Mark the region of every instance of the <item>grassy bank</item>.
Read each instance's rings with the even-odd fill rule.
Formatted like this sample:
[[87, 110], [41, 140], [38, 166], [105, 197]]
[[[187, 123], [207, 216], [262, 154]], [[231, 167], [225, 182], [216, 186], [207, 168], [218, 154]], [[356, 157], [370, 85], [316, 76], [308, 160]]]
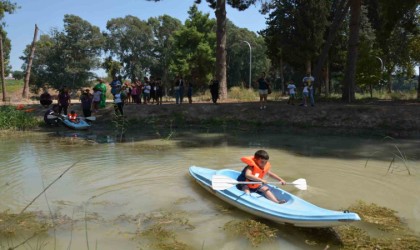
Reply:
[[38, 126], [39, 122], [37, 118], [31, 114], [30, 110], [19, 110], [13, 106], [0, 106], [0, 130], [25, 130], [33, 128]]

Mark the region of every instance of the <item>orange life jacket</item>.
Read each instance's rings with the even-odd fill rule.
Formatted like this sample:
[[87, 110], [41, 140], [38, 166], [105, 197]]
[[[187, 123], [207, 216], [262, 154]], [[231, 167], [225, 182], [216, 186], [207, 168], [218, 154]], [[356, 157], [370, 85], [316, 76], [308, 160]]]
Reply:
[[[255, 158], [252, 156], [248, 156], [250, 157], [242, 157], [241, 160], [243, 162], [249, 166], [252, 171], [252, 175], [262, 179], [265, 175], [270, 169], [271, 168], [271, 164], [267, 161], [267, 162], [263, 169], [260, 168], [255, 161]], [[262, 184], [256, 183], [258, 184], [247, 184], [249, 188], [250, 188], [254, 189], [259, 187]], [[246, 181], [254, 181], [252, 180], [246, 179]]]
[[69, 120], [74, 122], [74, 120], [75, 122], [77, 118], [77, 114], [75, 113], [74, 115], [70, 114], [69, 113], [68, 118]]

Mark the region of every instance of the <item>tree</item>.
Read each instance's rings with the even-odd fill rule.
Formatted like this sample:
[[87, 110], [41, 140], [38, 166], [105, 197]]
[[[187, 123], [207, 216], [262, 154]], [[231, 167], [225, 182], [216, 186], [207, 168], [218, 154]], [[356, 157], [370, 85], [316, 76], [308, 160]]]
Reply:
[[148, 71], [148, 67], [152, 64], [154, 39], [152, 30], [146, 21], [141, 20], [136, 17], [129, 15], [123, 18], [115, 18], [108, 21], [106, 27], [109, 32], [104, 34], [106, 38], [106, 44], [105, 51], [109, 52], [112, 58], [116, 57], [121, 64], [121, 70], [120, 74], [125, 78], [129, 78], [134, 80], [143, 76]]
[[24, 72], [22, 71], [13, 71], [12, 74], [13, 78], [15, 78], [17, 80], [22, 80], [24, 76]]
[[267, 39], [269, 56], [273, 62], [279, 62], [278, 56], [298, 69], [304, 69], [307, 73], [311, 73], [312, 69], [312, 62], [318, 54], [323, 41], [323, 37], [326, 29], [327, 21], [326, 17], [329, 9], [327, 1], [319, 1], [313, 0], [309, 1], [295, 0], [275, 0], [267, 7], [271, 11], [267, 20], [268, 27], [260, 33]]
[[388, 92], [392, 92], [392, 85], [391, 76], [397, 67], [405, 67], [408, 65], [409, 57], [407, 48], [410, 37], [416, 32], [418, 25], [418, 0], [392, 1], [394, 0], [368, 0], [369, 10], [369, 16], [375, 30], [377, 47], [381, 52], [381, 58], [383, 58], [385, 73], [388, 82], [387, 87]]
[[13, 3], [9, 0], [0, 0], [0, 35], [2, 36], [3, 42], [3, 57], [5, 68], [5, 70], [4, 68], [6, 74], [10, 72], [11, 67], [9, 65], [9, 60], [11, 48], [11, 43], [10, 39], [7, 38], [7, 33], [4, 29], [5, 23], [3, 20], [5, 16], [6, 13], [11, 14], [12, 14], [19, 8], [16, 3]]
[[[227, 92], [226, 69], [226, 25], [227, 21], [226, 10], [226, 3], [235, 8], [239, 10], [243, 10], [247, 9], [250, 5], [255, 4], [258, 0], [205, 0], [211, 8], [215, 9], [215, 13], [217, 21], [216, 38], [217, 36], [216, 53], [216, 77], [220, 84], [221, 94], [221, 99], [227, 99]], [[199, 4], [203, 0], [195, 0], [195, 3]], [[147, 0], [150, 1], [154, 1], [156, 2], [161, 0]]]
[[[99, 56], [101, 53], [103, 45], [103, 37], [98, 27], [94, 26], [77, 16], [71, 15], [64, 15], [64, 30], [53, 29], [49, 35], [42, 35], [36, 45], [37, 49], [33, 62], [33, 67], [30, 81], [32, 90], [36, 91], [40, 88], [47, 86], [58, 89], [65, 85], [71, 89], [76, 89], [88, 85], [94, 74], [91, 71], [99, 67]], [[27, 60], [30, 50], [29, 44], [20, 59]], [[24, 64], [22, 68], [26, 68]]]
[[267, 48], [265, 44], [264, 38], [247, 29], [238, 27], [228, 20], [227, 25], [227, 87], [238, 86], [249, 86], [249, 76], [250, 70], [249, 57], [250, 49], [244, 41], [246, 41], [250, 43], [252, 50], [252, 77], [255, 81], [261, 72], [270, 70], [270, 62], [266, 55], [266, 50]]
[[168, 84], [169, 79], [175, 76], [170, 75], [169, 69], [170, 59], [172, 57], [174, 48], [174, 39], [172, 39], [174, 33], [182, 27], [182, 23], [177, 19], [171, 17], [167, 15], [165, 15], [155, 18], [149, 18], [148, 21], [149, 26], [151, 26], [154, 38], [153, 62], [150, 69], [152, 76], [161, 77], [164, 84]]
[[360, 25], [360, 21], [362, 2], [361, 0], [352, 0], [350, 6], [350, 14], [349, 33], [348, 50], [346, 68], [343, 83], [342, 101], [354, 102], [355, 98], [355, 86], [356, 64], [358, 55], [359, 37]]
[[214, 47], [216, 39], [214, 30], [216, 21], [209, 19], [209, 14], [204, 14], [198, 10], [195, 4], [189, 9], [189, 19], [185, 20], [185, 25], [173, 34], [174, 51], [171, 58], [170, 69], [172, 72], [183, 76], [192, 80], [197, 84], [207, 84], [211, 78], [214, 71], [214, 66], [215, 58]]

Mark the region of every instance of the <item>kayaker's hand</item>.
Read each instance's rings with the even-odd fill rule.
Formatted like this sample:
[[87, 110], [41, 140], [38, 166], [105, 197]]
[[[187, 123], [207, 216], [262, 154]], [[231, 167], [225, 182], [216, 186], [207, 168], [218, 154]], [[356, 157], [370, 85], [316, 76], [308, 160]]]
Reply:
[[281, 185], [286, 185], [286, 182], [283, 180], [280, 181]]
[[267, 184], [267, 181], [263, 179], [261, 179], [261, 181], [263, 184]]

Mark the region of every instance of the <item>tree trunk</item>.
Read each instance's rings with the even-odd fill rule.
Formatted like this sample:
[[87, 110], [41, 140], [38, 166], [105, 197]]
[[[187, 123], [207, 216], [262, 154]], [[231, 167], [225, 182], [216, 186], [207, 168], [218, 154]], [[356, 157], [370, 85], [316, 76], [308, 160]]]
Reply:
[[227, 92], [226, 69], [226, 20], [227, 22], [226, 13], [226, 0], [217, 0], [217, 4], [215, 13], [217, 21], [217, 29], [216, 34], [217, 38], [216, 51], [216, 77], [219, 82], [220, 86], [220, 99], [227, 99]]
[[361, 5], [361, 0], [352, 0], [350, 5], [350, 12], [351, 12], [349, 28], [350, 32], [349, 34], [348, 49], [347, 60], [345, 74], [343, 82], [343, 88], [342, 99], [343, 101], [352, 102], [355, 100], [355, 84], [356, 66], [358, 54], [359, 36], [360, 27]]
[[281, 85], [282, 93], [285, 94], [286, 88], [284, 76], [283, 61], [283, 60], [284, 59], [280, 58], [280, 64], [279, 62], [280, 69], [280, 73]]
[[418, 79], [417, 94], [417, 100], [419, 100], [420, 102], [420, 65], [419, 67], [419, 72]]
[[4, 68], [4, 62], [3, 43], [3, 39], [1, 34], [0, 37], [0, 49], [1, 71], [1, 77], [2, 93], [3, 97], [2, 101], [6, 103], [7, 95], [5, 83]]
[[311, 61], [310, 59], [307, 59], [305, 65], [305, 69], [307, 74], [311, 75], [312, 72]]
[[32, 64], [33, 59], [35, 50], [35, 45], [37, 37], [38, 29], [37, 25], [35, 25], [35, 29], [33, 41], [31, 45], [31, 49], [29, 57], [28, 62], [27, 68], [25, 76], [24, 86], [22, 94], [23, 99], [24, 98], [28, 98], [29, 94], [29, 85], [30, 75]]
[[318, 89], [318, 93], [322, 93], [320, 91], [321, 86], [320, 86], [322, 70], [326, 61], [328, 57], [329, 50], [331, 47], [335, 38], [339, 28], [342, 23], [350, 5], [350, 0], [340, 0], [337, 8], [331, 25], [329, 29], [327, 38], [323, 46], [321, 53], [318, 58], [314, 71], [315, 85]]
[[[330, 89], [329, 72], [329, 65], [328, 60], [326, 64], [326, 65], [323, 71], [323, 77], [324, 81], [323, 81], [325, 85], [325, 95], [328, 96], [330, 95]], [[321, 93], [320, 91], [319, 93]]]

